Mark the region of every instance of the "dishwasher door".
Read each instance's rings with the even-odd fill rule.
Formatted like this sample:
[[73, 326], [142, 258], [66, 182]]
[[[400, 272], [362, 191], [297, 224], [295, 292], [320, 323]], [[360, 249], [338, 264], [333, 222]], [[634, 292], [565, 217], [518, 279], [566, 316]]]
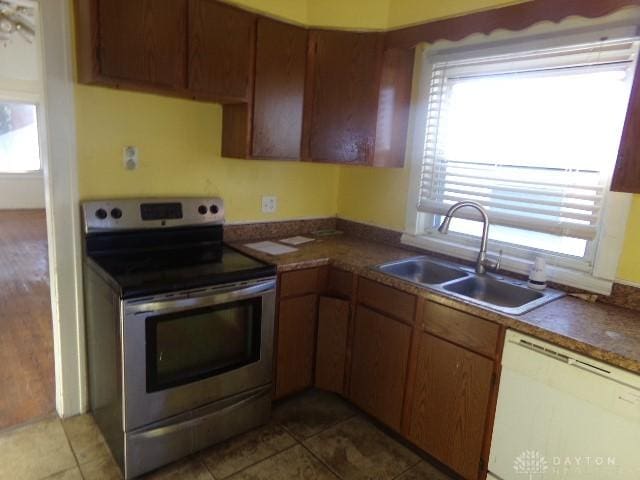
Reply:
[[489, 463], [490, 478], [506, 480], [640, 480], [640, 377], [531, 337], [509, 331], [506, 335], [498, 400]]

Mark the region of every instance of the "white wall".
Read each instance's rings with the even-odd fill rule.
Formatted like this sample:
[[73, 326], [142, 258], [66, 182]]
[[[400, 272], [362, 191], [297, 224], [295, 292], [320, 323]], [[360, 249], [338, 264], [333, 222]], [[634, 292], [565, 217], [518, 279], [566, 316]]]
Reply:
[[14, 176], [0, 176], [0, 210], [15, 209], [45, 209], [44, 179], [42, 175], [16, 175]]
[[[6, 45], [0, 45], [0, 101], [22, 101], [40, 104], [42, 96], [42, 86], [41, 63], [38, 40], [30, 43], [19, 35], [14, 35]], [[28, 209], [45, 207], [44, 180], [42, 172], [31, 174], [0, 174], [0, 210], [9, 209]]]

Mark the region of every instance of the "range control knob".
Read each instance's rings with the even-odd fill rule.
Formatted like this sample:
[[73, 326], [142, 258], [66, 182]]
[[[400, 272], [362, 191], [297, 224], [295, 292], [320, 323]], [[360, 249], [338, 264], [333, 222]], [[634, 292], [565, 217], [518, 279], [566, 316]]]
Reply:
[[122, 211], [121, 209], [116, 207], [117, 208], [113, 208], [110, 213], [111, 213], [111, 217], [115, 219], [120, 219], [122, 216]]
[[210, 209], [209, 209], [212, 214], [217, 214], [219, 211], [219, 207], [216, 205], [214, 204], [210, 206]]
[[205, 215], [207, 212], [208, 211], [206, 206], [205, 205], [201, 205], [198, 207], [198, 211], [201, 215]]
[[95, 213], [95, 215], [98, 219], [103, 220], [107, 218], [107, 214], [108, 215], [106, 210], [102, 208], [99, 208]]

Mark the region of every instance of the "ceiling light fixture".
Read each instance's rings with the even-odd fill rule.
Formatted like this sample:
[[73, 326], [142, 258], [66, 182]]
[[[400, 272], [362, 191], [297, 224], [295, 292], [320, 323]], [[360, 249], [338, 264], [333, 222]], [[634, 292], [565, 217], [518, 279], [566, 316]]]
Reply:
[[27, 2], [19, 0], [0, 0], [0, 41], [6, 46], [14, 34], [20, 35], [27, 42], [32, 43], [35, 37], [36, 26], [35, 21], [36, 15], [35, 6]]

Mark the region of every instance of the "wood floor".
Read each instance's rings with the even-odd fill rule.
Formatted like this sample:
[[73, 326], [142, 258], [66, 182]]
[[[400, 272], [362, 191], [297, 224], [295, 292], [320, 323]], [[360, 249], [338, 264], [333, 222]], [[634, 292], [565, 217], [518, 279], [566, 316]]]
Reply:
[[43, 210], [24, 210], [20, 211], [0, 211], [0, 430], [15, 425], [47, 415], [54, 411], [54, 368], [50, 293], [49, 286], [47, 244], [45, 214]]

